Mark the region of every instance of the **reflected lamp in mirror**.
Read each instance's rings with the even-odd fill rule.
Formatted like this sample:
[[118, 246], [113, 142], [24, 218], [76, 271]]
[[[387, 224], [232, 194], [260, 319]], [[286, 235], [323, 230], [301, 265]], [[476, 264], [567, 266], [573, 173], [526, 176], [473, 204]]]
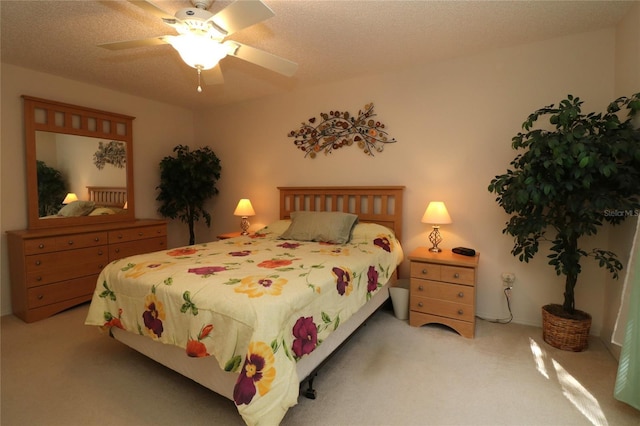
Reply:
[[66, 205], [78, 200], [78, 198], [76, 194], [74, 193], [68, 193], [64, 199], [62, 203], [62, 204]]
[[241, 216], [241, 228], [242, 230], [241, 235], [248, 235], [248, 229], [250, 225], [248, 218], [250, 216], [254, 216], [255, 212], [253, 208], [249, 199], [241, 199], [238, 204], [234, 212], [234, 216]]
[[440, 201], [433, 201], [429, 203], [421, 221], [423, 223], [430, 224], [433, 226], [433, 230], [429, 235], [429, 241], [433, 244], [429, 251], [437, 253], [443, 251], [437, 246], [443, 241], [439, 231], [440, 225], [453, 223], [444, 203]]

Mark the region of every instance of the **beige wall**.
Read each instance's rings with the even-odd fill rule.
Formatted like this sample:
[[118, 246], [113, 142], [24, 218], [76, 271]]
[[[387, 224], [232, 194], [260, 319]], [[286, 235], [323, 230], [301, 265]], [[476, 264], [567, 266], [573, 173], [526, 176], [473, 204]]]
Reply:
[[[520, 264], [510, 253], [512, 240], [500, 233], [507, 218], [487, 189], [491, 178], [505, 171], [515, 154], [510, 147], [511, 140], [528, 114], [535, 109], [560, 100], [570, 92], [584, 99], [586, 108], [604, 108], [613, 96], [615, 31], [610, 30], [579, 35], [432, 64], [383, 75], [375, 75], [203, 112], [197, 118], [196, 140], [210, 144], [222, 161], [221, 193], [214, 203], [216, 220], [210, 235], [239, 228], [237, 221], [231, 214], [239, 198], [250, 197], [258, 215], [252, 219], [255, 227], [277, 218], [277, 185], [368, 185], [389, 184], [406, 186], [404, 245], [407, 253], [418, 246], [427, 244], [428, 228], [420, 220], [428, 202], [437, 199], [445, 201], [454, 223], [440, 228], [444, 238], [443, 247], [470, 246], [481, 252], [477, 304], [478, 315], [503, 318], [507, 313], [500, 277], [502, 271], [514, 271], [517, 277], [513, 294], [513, 308], [516, 322], [539, 325], [542, 304], [562, 301], [563, 283], [546, 263], [544, 254], [531, 264]], [[287, 134], [309, 118], [334, 109], [347, 110], [354, 114], [368, 102], [374, 102], [378, 118], [398, 142], [373, 158], [367, 157], [355, 147], [336, 151], [330, 157], [304, 158]], [[594, 334], [601, 331], [605, 274], [592, 263], [585, 263], [577, 296], [577, 305], [594, 316]], [[606, 244], [608, 234], [604, 231], [594, 243]], [[408, 266], [406, 261], [401, 270], [406, 277]]]
[[[137, 116], [134, 139], [137, 217], [155, 215], [155, 189], [160, 159], [179, 143], [212, 147], [222, 162], [220, 193], [211, 203], [212, 228], [197, 227], [196, 241], [207, 241], [217, 234], [239, 229], [239, 220], [231, 214], [239, 198], [250, 198], [257, 213], [251, 220], [253, 229], [277, 219], [277, 185], [406, 185], [404, 246], [407, 253], [419, 245], [426, 245], [429, 228], [419, 221], [429, 200], [445, 200], [454, 223], [441, 228], [445, 249], [460, 245], [472, 247], [481, 252], [477, 307], [478, 315], [503, 318], [507, 313], [499, 273], [509, 270], [517, 274], [512, 304], [516, 322], [539, 325], [541, 305], [562, 300], [562, 282], [542, 256], [531, 264], [521, 264], [510, 255], [511, 239], [500, 233], [507, 218], [486, 189], [492, 177], [505, 171], [515, 154], [510, 147], [511, 139], [520, 129], [520, 125], [532, 110], [560, 100], [569, 93], [583, 97], [586, 109], [602, 109], [614, 96], [615, 30], [611, 29], [480, 54], [381, 75], [374, 75], [272, 97], [194, 113], [177, 108], [8, 66], [2, 68], [2, 230], [26, 227], [24, 185], [5, 185], [5, 175], [24, 176], [22, 139], [19, 95], [24, 93]], [[397, 141], [371, 159], [353, 146], [313, 160], [305, 158], [286, 135], [312, 116], [335, 109], [354, 112], [373, 101], [378, 118]], [[599, 334], [603, 325], [605, 273], [591, 263], [585, 264], [577, 295], [577, 305], [594, 316], [593, 333]], [[2, 314], [9, 313], [6, 252], [2, 253]], [[170, 226], [170, 246], [187, 244], [185, 226], [176, 222]], [[607, 230], [587, 244], [607, 245]], [[401, 271], [407, 277], [407, 261]], [[12, 200], [10, 209], [5, 200]]]
[[[616, 29], [615, 70], [615, 90], [616, 96], [627, 96], [631, 94], [640, 92], [640, 1], [636, 3]], [[607, 276], [606, 291], [604, 301], [604, 311], [603, 326], [601, 335], [603, 340], [609, 347], [614, 356], [619, 357], [620, 347], [610, 342], [618, 312], [625, 274], [624, 269], [617, 281]], [[609, 240], [609, 246], [611, 250], [618, 254], [620, 259], [626, 267], [633, 240], [637, 219], [631, 218], [620, 226], [612, 227]]]
[[[178, 143], [189, 144], [193, 142], [194, 125], [192, 112], [183, 108], [175, 107], [86, 84], [32, 71], [2, 63], [1, 78], [1, 181], [0, 197], [1, 239], [0, 294], [2, 315], [11, 313], [8, 258], [5, 231], [27, 228], [27, 212], [25, 161], [21, 94], [29, 95], [134, 116], [134, 174], [137, 217], [157, 217], [155, 198], [157, 194], [155, 188], [159, 181], [158, 164], [163, 157], [171, 154], [171, 149]], [[173, 231], [168, 244], [178, 245], [174, 240], [177, 233]]]

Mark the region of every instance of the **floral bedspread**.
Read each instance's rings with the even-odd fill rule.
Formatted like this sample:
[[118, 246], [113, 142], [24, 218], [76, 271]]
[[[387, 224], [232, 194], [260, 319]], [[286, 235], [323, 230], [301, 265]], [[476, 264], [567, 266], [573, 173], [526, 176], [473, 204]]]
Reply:
[[350, 243], [342, 245], [277, 239], [286, 227], [286, 221], [278, 221], [253, 235], [135, 256], [112, 262], [100, 274], [86, 321], [88, 325], [119, 328], [185, 349], [185, 357], [214, 356], [223, 370], [240, 373], [233, 393], [236, 406], [247, 424], [276, 425], [297, 401], [299, 386], [295, 363], [302, 357], [312, 352], [327, 336], [371, 298], [390, 278], [403, 257], [402, 248], [389, 229], [376, 224], [357, 224]]

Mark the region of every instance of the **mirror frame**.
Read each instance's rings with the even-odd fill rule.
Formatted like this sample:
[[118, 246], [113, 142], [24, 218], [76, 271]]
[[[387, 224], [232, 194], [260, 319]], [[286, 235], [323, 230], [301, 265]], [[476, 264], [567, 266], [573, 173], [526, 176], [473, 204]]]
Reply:
[[[28, 206], [28, 223], [29, 229], [35, 229], [131, 221], [135, 221], [135, 208], [133, 174], [133, 141], [132, 126], [134, 117], [23, 95], [24, 105], [24, 120], [26, 151], [26, 163]], [[126, 168], [127, 212], [123, 214], [40, 219], [38, 207], [38, 192], [36, 154], [36, 131], [50, 132], [121, 141], [126, 143]]]

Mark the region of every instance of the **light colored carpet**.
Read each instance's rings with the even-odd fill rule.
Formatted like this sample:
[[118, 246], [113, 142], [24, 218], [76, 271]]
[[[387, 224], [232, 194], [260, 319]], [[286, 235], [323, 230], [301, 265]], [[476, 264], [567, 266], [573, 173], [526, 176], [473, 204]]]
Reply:
[[[588, 351], [575, 353], [556, 350], [542, 342], [541, 329], [515, 324], [501, 325], [478, 321], [475, 339], [465, 339], [443, 326], [410, 327], [406, 321], [397, 320], [388, 309], [377, 312], [321, 371], [314, 384], [318, 392], [317, 400], [299, 399], [298, 405], [289, 410], [282, 425], [612, 425], [640, 425], [640, 412], [612, 398], [617, 365], [600, 340], [592, 337]], [[169, 370], [99, 332], [97, 328], [83, 325], [87, 304], [39, 322], [27, 324], [12, 316], [1, 318], [1, 425], [6, 426], [39, 425], [243, 425], [232, 402]]]

